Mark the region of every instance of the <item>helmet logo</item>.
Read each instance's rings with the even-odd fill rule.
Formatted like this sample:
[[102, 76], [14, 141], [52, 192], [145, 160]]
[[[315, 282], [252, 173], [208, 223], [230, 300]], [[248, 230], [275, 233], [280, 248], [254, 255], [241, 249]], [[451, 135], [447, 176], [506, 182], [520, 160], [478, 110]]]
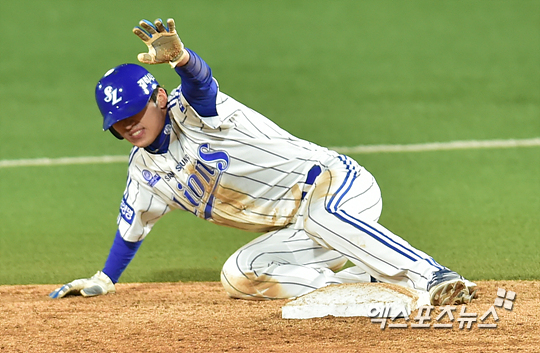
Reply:
[[[155, 79], [152, 74], [148, 73], [147, 74], [137, 81], [138, 85], [143, 89], [145, 94], [148, 95], [152, 92], [148, 89], [148, 85], [150, 85]], [[152, 91], [154, 87], [152, 87]]]
[[[111, 86], [107, 86], [104, 90], [104, 92], [106, 96], [103, 100], [108, 103], [110, 102], [114, 105], [115, 105], [121, 101], [122, 101], [122, 96], [118, 97], [118, 89], [113, 89], [113, 87]], [[122, 91], [120, 88], [120, 92]]]

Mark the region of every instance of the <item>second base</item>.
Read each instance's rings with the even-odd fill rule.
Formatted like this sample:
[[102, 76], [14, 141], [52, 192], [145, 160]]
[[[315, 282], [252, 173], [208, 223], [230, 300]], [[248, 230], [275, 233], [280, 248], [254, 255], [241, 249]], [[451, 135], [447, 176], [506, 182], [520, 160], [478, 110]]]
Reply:
[[428, 292], [410, 289], [397, 285], [382, 283], [353, 283], [327, 286], [292, 300], [282, 307], [282, 319], [304, 319], [329, 316], [344, 317], [362, 316], [369, 317], [386, 317], [409, 316], [411, 312], [421, 306], [430, 304]]

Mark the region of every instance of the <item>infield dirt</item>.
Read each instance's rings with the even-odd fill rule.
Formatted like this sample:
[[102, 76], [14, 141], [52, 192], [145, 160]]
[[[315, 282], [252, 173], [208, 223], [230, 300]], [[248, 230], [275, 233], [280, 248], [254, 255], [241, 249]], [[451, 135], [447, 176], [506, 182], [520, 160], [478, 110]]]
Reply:
[[[477, 313], [477, 320], [470, 329], [459, 329], [461, 305], [455, 309], [453, 323], [447, 317], [437, 321], [440, 310], [436, 307], [430, 315], [429, 328], [423, 329], [412, 328], [417, 312], [413, 312], [408, 322], [403, 319], [389, 320], [385, 329], [365, 317], [343, 318], [330, 317], [304, 320], [285, 320], [281, 318], [281, 308], [287, 301], [244, 301], [229, 299], [218, 282], [117, 284], [117, 293], [100, 297], [88, 298], [73, 296], [57, 300], [48, 299], [48, 293], [57, 287], [53, 285], [19, 286], [0, 286], [0, 352], [256, 352], [523, 352], [540, 352], [540, 281], [479, 281], [479, 298], [467, 306], [466, 313]], [[479, 320], [495, 302], [498, 287], [517, 294], [511, 310], [495, 307], [499, 320], [495, 321], [491, 316], [483, 321]], [[497, 324], [497, 328], [483, 329], [478, 327], [479, 323]], [[451, 329], [434, 328], [435, 323], [453, 324]], [[387, 326], [393, 323], [407, 324], [407, 328], [398, 329]]]

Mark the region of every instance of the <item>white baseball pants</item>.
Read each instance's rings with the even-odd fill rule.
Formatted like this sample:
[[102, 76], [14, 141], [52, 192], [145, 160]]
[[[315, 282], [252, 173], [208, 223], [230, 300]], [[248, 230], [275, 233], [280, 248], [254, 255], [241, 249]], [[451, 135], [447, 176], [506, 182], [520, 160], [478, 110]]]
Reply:
[[[270, 299], [293, 298], [331, 284], [378, 281], [403, 285], [412, 288], [425, 290], [432, 273], [444, 267], [435, 262], [430, 256], [412, 247], [409, 243], [377, 223], [382, 210], [382, 202], [380, 190], [373, 176], [355, 161], [347, 156], [340, 156], [330, 163], [316, 179], [312, 187], [304, 199], [296, 223], [288, 227], [264, 234], [237, 250], [224, 264], [221, 275], [222, 284], [231, 297], [247, 299]], [[351, 261], [355, 266], [336, 272], [346, 264], [347, 260]]]

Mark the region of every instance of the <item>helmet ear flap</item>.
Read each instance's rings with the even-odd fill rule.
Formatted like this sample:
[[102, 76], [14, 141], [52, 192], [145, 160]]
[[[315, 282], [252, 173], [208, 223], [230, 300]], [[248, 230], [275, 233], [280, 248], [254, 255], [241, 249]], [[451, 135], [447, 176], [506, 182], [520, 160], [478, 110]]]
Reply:
[[111, 135], [114, 135], [117, 139], [121, 140], [125, 139], [111, 126], [108, 130], [113, 134]]

